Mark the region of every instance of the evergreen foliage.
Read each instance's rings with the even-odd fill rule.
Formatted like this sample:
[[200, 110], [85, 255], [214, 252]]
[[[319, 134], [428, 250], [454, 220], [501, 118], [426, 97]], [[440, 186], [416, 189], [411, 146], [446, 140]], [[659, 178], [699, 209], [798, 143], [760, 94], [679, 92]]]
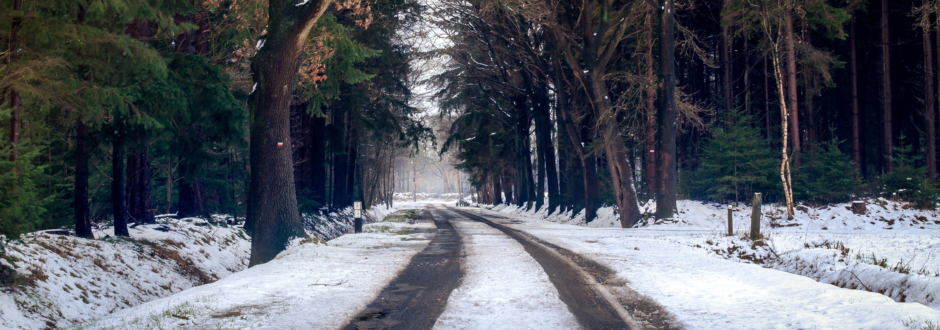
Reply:
[[754, 128], [752, 118], [737, 111], [735, 115], [735, 124], [727, 127], [717, 127], [717, 125], [712, 128], [713, 136], [705, 144], [700, 166], [695, 175], [693, 190], [693, 196], [715, 201], [748, 201], [753, 192], [762, 192], [766, 195], [778, 191], [779, 178], [777, 154], [768, 147], [758, 128]]
[[919, 208], [934, 209], [940, 197], [940, 192], [927, 176], [927, 169], [922, 163], [923, 156], [913, 150], [911, 145], [903, 143], [904, 138], [903, 134], [894, 148], [894, 154], [891, 158], [893, 165], [893, 170], [884, 176], [884, 192], [887, 198], [895, 198], [912, 202]]
[[850, 201], [852, 194], [857, 192], [861, 184], [860, 175], [854, 166], [851, 156], [840, 151], [839, 147], [840, 141], [831, 140], [820, 145], [817, 151], [811, 151], [806, 154], [803, 165], [795, 170], [796, 174], [795, 178], [794, 191], [797, 199], [822, 203], [837, 203]]

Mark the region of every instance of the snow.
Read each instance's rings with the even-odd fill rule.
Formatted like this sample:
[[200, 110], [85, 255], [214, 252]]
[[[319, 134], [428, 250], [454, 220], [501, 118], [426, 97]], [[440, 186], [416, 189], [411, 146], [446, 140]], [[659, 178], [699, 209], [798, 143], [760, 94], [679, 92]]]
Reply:
[[131, 238], [114, 238], [106, 235], [114, 232], [112, 227], [94, 230], [97, 239], [85, 239], [55, 234], [56, 231], [42, 231], [24, 235], [20, 241], [5, 239], [3, 266], [14, 270], [24, 283], [12, 291], [0, 293], [0, 326], [23, 329], [39, 329], [51, 326], [64, 327], [76, 322], [83, 322], [115, 311], [223, 278], [246, 267], [250, 244], [242, 230], [236, 227], [213, 225], [202, 219], [189, 218], [181, 220], [167, 219], [161, 224], [141, 225], [129, 228]]
[[[745, 238], [750, 228], [750, 208], [739, 204], [733, 208], [735, 237], [727, 237], [727, 205], [714, 205], [693, 201], [679, 201], [679, 213], [674, 219], [642, 222], [638, 228], [622, 230], [613, 207], [600, 208], [596, 221], [584, 224], [584, 214], [549, 213], [546, 208], [536, 211], [509, 205], [490, 207], [495, 214], [524, 221], [514, 227], [608, 265], [631, 282], [630, 286], [666, 306], [692, 328], [753, 328], [754, 320], [760, 320], [763, 328], [824, 328], [905, 329], [929, 322], [940, 323], [940, 259], [940, 218], [935, 211], [915, 210], [905, 203], [879, 199], [867, 201], [868, 214], [856, 215], [847, 209], [849, 203], [814, 208], [800, 205], [793, 220], [787, 220], [782, 206], [764, 204], [761, 228], [767, 245], [759, 246]], [[655, 202], [649, 202], [640, 209], [651, 214], [655, 209]]]
[[540, 265], [523, 249], [522, 245], [498, 230], [479, 222], [468, 220], [450, 220], [452, 224], [464, 239], [464, 250], [467, 256], [463, 266], [466, 272], [459, 286], [451, 295], [444, 310], [434, 329], [580, 329], [578, 322], [559, 298], [557, 291]]
[[273, 261], [253, 267], [211, 284], [193, 288], [172, 296], [152, 301], [134, 308], [123, 310], [82, 326], [89, 329], [143, 329], [193, 327], [206, 328], [270, 328], [319, 329], [338, 328], [363, 309], [379, 292], [408, 262], [412, 257], [427, 245], [430, 234], [409, 233], [416, 228], [435, 228], [431, 222], [410, 223], [389, 221], [364, 225], [365, 233], [344, 235], [327, 243], [319, 240], [297, 241]]

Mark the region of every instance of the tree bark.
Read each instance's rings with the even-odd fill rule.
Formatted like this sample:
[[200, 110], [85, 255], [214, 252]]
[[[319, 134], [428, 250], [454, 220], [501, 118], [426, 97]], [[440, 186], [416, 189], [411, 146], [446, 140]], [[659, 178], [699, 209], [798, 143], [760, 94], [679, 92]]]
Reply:
[[[20, 132], [21, 120], [20, 116], [21, 106], [21, 99], [17, 89], [11, 89], [10, 93], [11, 107], [10, 138], [11, 145], [10, 160], [15, 162], [18, 158], [18, 147], [20, 136]], [[17, 59], [18, 38], [18, 34], [22, 21], [22, 14], [18, 12], [22, 9], [22, 0], [13, 0], [13, 11], [17, 13], [11, 17], [11, 28], [8, 43], [8, 49], [10, 56], [8, 60], [8, 64], [12, 63]]]
[[852, 152], [856, 170], [861, 171], [860, 133], [859, 128], [859, 106], [858, 102], [857, 69], [856, 46], [856, 41], [857, 37], [855, 29], [855, 19], [850, 20], [850, 31], [849, 35], [850, 49], [850, 71], [851, 87], [852, 109]]
[[647, 7], [645, 20], [646, 28], [644, 32], [644, 62], [646, 79], [645, 94], [645, 108], [646, 122], [645, 129], [646, 133], [644, 154], [645, 163], [644, 163], [647, 192], [648, 199], [655, 199], [659, 194], [658, 190], [659, 184], [656, 161], [657, 111], [655, 104], [657, 84], [657, 80], [654, 65], [653, 46], [653, 33], [654, 27], [653, 22], [654, 8], [648, 3]]
[[125, 137], [119, 134], [112, 139], [112, 187], [111, 196], [114, 230], [114, 236], [129, 236], [127, 225], [127, 210], [125, 209], [124, 172], [124, 143]]
[[676, 114], [675, 91], [676, 80], [675, 71], [675, 50], [674, 17], [675, 8], [673, 0], [666, 0], [664, 10], [662, 14], [661, 70], [663, 78], [662, 88], [663, 88], [661, 107], [659, 115], [659, 132], [660, 136], [659, 143], [660, 147], [658, 161], [661, 185], [660, 195], [657, 199], [657, 207], [656, 218], [661, 219], [670, 218], [675, 214], [677, 207], [676, 195], [677, 191], [676, 140]]
[[732, 114], [732, 75], [730, 53], [731, 42], [730, 37], [729, 26], [722, 24], [720, 40], [720, 52], [721, 68], [722, 72], [721, 76], [722, 88], [722, 96], [724, 107], [724, 118], [727, 125], [731, 125], [733, 117]]
[[[933, 85], [934, 81], [933, 74], [933, 60], [930, 27], [924, 27], [923, 32], [924, 49], [925, 53], [924, 59], [925, 65], [925, 107], [927, 154], [927, 164], [928, 176], [932, 181], [936, 174], [935, 118], [934, 91]], [[928, 4], [928, 0], [923, 0], [923, 4], [925, 8]]]
[[884, 145], [883, 156], [884, 167], [888, 173], [894, 168], [890, 157], [893, 155], [893, 135], [892, 131], [893, 125], [892, 120], [893, 116], [891, 103], [892, 99], [890, 75], [890, 48], [889, 44], [890, 40], [889, 33], [888, 3], [887, 0], [882, 0], [881, 27], [882, 47], [882, 89], [884, 124], [883, 138]]
[[554, 212], [557, 207], [561, 204], [558, 177], [558, 171], [556, 165], [556, 156], [551, 134], [552, 130], [552, 121], [550, 117], [550, 101], [548, 97], [548, 87], [544, 80], [536, 80], [537, 83], [535, 93], [534, 117], [536, 125], [536, 139], [540, 157], [540, 168], [544, 169], [540, 175], [540, 181], [546, 181], [545, 184], [540, 184], [539, 193], [536, 201], [539, 205], [544, 199], [543, 189], [547, 185], [548, 193], [549, 213]]
[[91, 227], [88, 191], [89, 167], [89, 135], [88, 128], [81, 119], [76, 119], [76, 126], [75, 172], [74, 177], [75, 182], [74, 201], [75, 225], [75, 233], [77, 237], [90, 238], [94, 238]]
[[[250, 164], [251, 168], [248, 215], [246, 221], [252, 221], [252, 247], [249, 267], [269, 261], [286, 248], [292, 238], [305, 235], [298, 210], [293, 176], [289, 136], [289, 115], [288, 110], [302, 57], [303, 48], [310, 30], [330, 4], [331, 0], [311, 0], [299, 6], [294, 1], [280, 0], [269, 0], [267, 34], [263, 46], [253, 59], [251, 65], [253, 79], [257, 84], [256, 95], [252, 98], [251, 107]], [[279, 147], [278, 142], [288, 147]]]
[[792, 5], [788, 5], [785, 17], [786, 53], [787, 69], [787, 86], [789, 93], [788, 105], [789, 107], [789, 134], [792, 153], [793, 164], [798, 168], [801, 163], [801, 143], [799, 127], [797, 79], [797, 67], [795, 52], [795, 40], [793, 18], [793, 10]]

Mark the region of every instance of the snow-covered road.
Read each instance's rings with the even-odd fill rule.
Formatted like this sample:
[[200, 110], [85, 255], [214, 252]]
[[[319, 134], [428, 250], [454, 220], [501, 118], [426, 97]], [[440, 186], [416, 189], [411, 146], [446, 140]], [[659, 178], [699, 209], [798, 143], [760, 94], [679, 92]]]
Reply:
[[[438, 319], [435, 329], [580, 329], [578, 322], [558, 296], [558, 292], [540, 265], [524, 250], [522, 245], [500, 231], [485, 224], [460, 217], [455, 217], [450, 221], [463, 238], [466, 257], [464, 263], [466, 273], [460, 285], [450, 296], [444, 312]], [[435, 211], [435, 216], [444, 216], [441, 211]]]

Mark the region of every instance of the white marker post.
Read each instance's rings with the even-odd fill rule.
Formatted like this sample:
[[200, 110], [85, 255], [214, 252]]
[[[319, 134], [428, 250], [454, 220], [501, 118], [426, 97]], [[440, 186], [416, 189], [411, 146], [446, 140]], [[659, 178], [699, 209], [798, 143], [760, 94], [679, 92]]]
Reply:
[[353, 207], [354, 205], [354, 219], [355, 233], [361, 233], [363, 224], [362, 221], [362, 213], [361, 215], [362, 207], [362, 203], [359, 201], [355, 201]]

